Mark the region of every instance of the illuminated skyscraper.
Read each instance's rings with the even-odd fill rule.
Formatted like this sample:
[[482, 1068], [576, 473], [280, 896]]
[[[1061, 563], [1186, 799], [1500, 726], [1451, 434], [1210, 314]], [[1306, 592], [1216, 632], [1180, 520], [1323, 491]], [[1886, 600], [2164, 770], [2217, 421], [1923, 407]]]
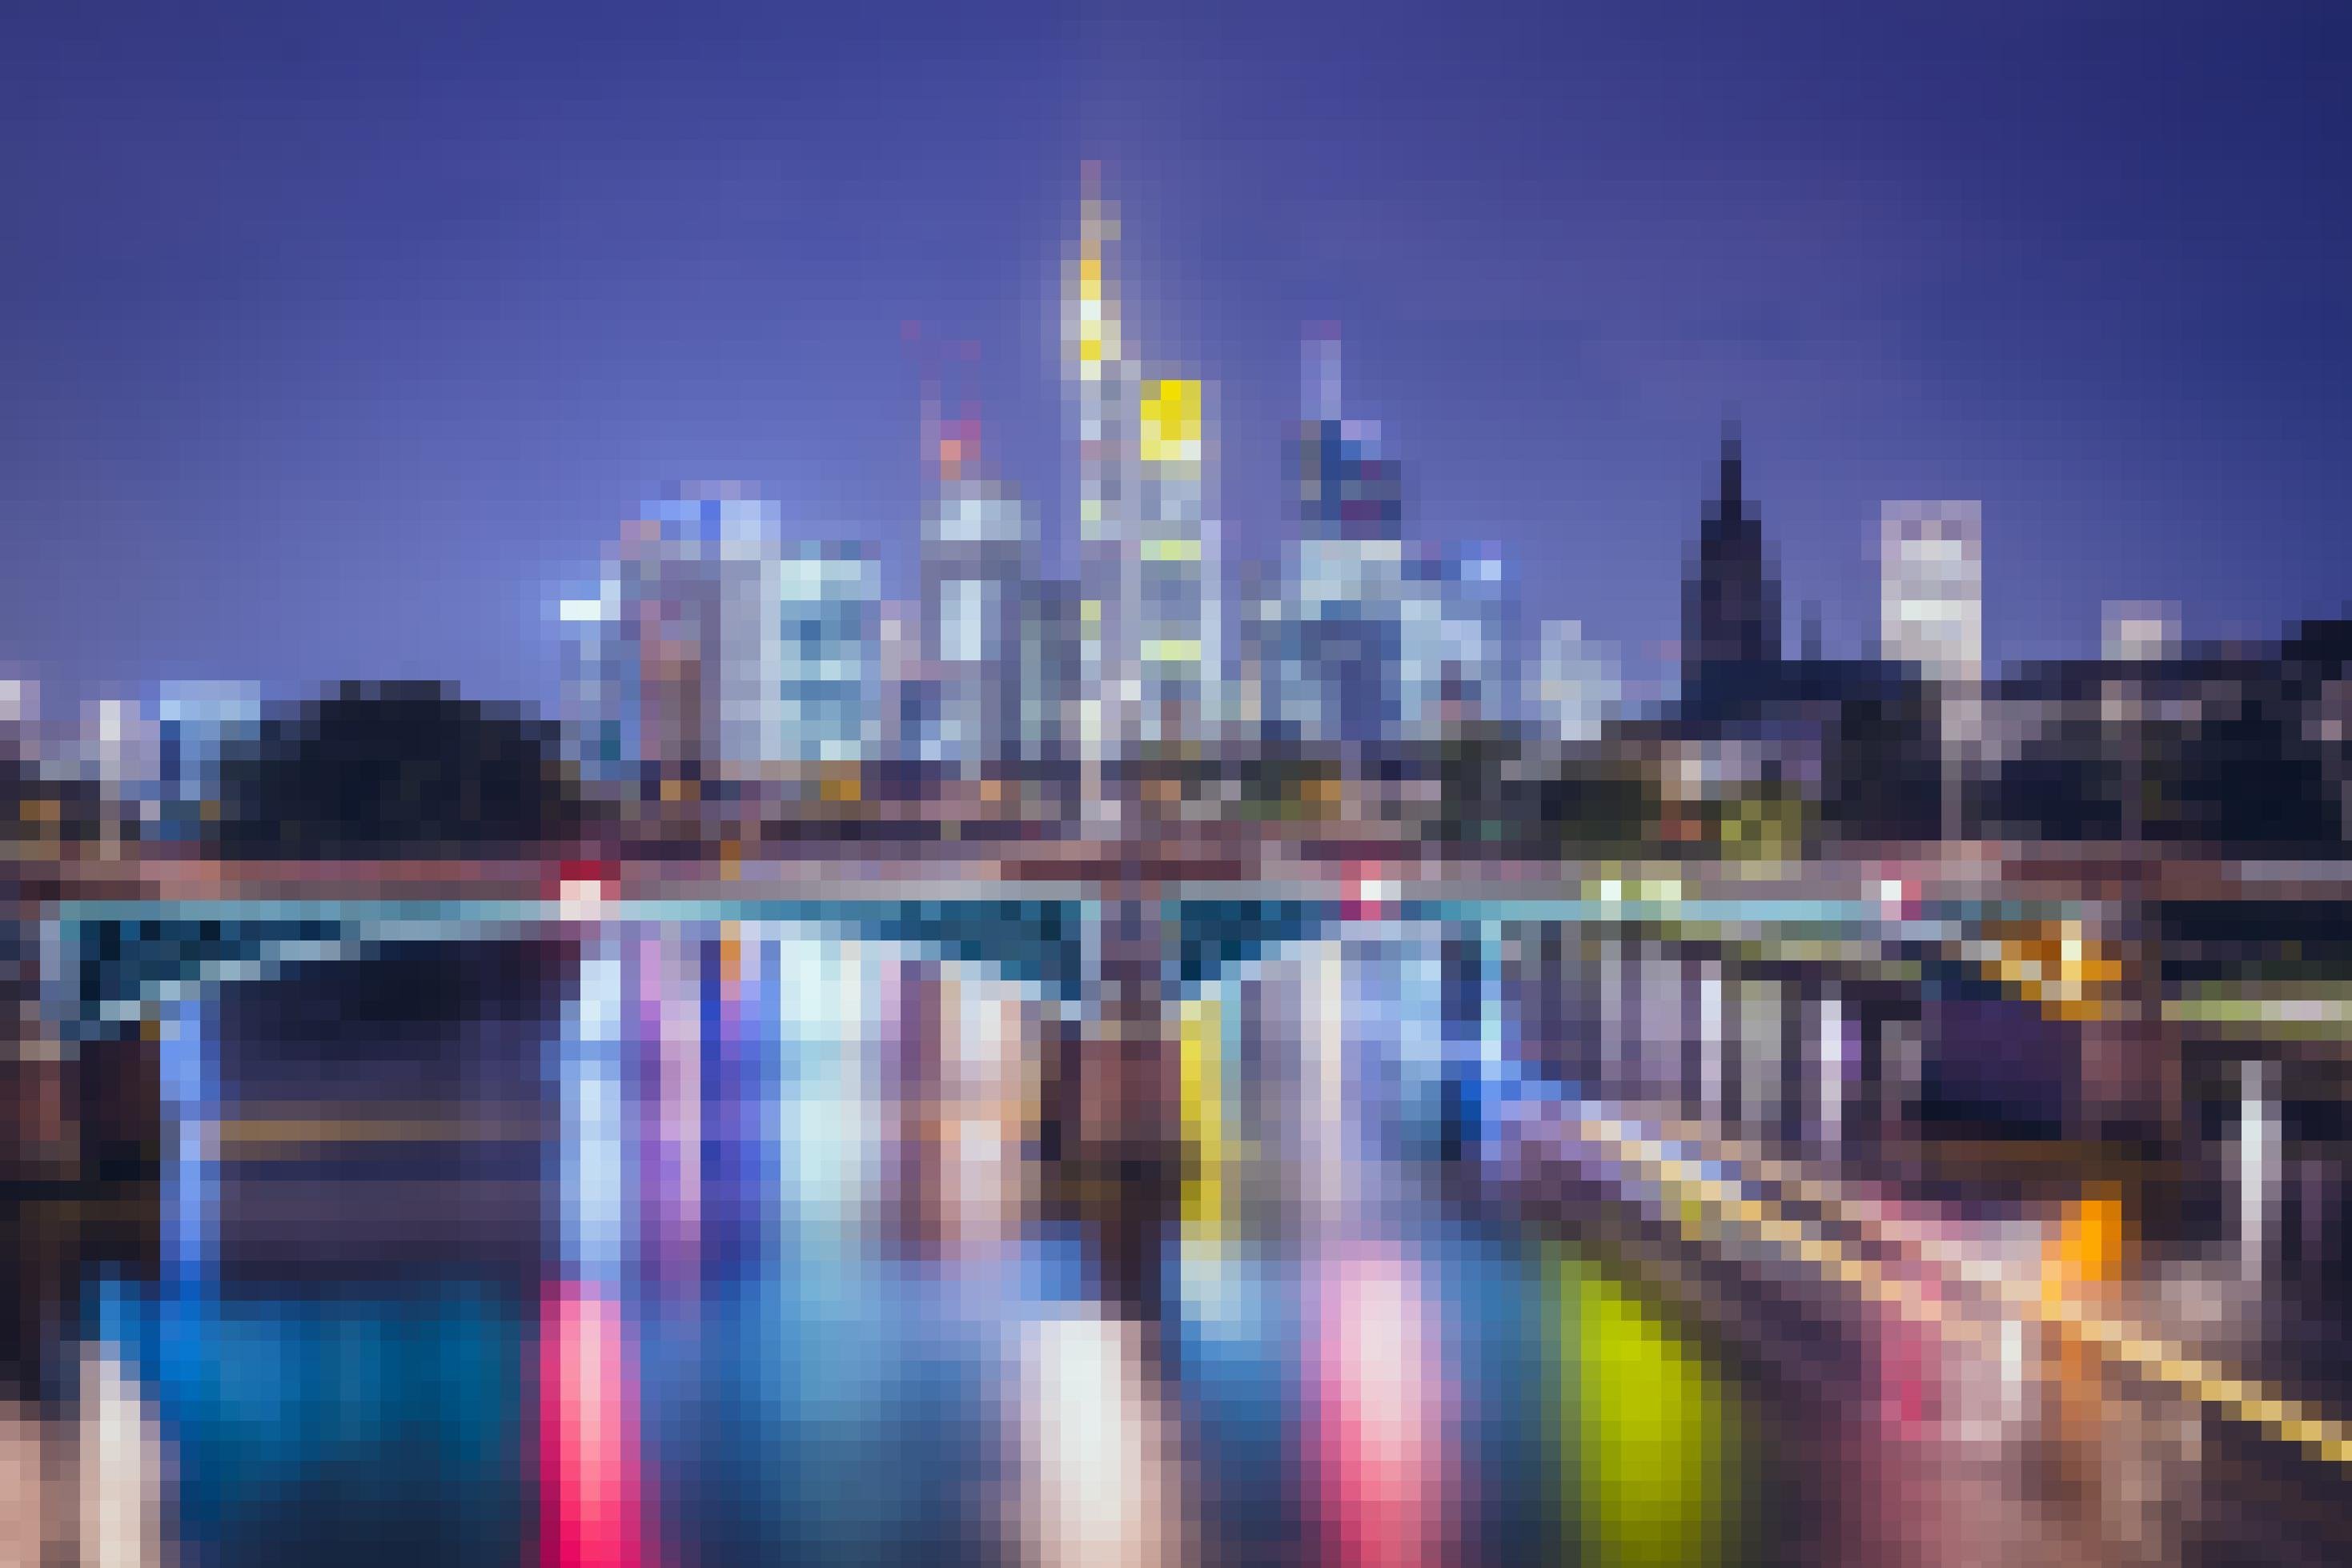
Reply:
[[1926, 678], [1937, 682], [1973, 682], [1980, 677], [1982, 663], [1980, 516], [1978, 502], [1889, 502], [1882, 509], [1881, 651], [1886, 661], [1916, 666]]
[[1514, 712], [1511, 605], [1496, 555], [1483, 550], [1464, 553], [1403, 541], [1401, 465], [1382, 454], [1380, 425], [1342, 415], [1339, 339], [1330, 328], [1311, 330], [1303, 347], [1303, 412], [1287, 442], [1288, 470], [1302, 537], [1286, 545], [1276, 592], [1255, 610], [1249, 661], [1260, 683], [1259, 719], [1273, 735], [1285, 738], [1359, 745], [1436, 737], [1452, 716], [1501, 717]]
[[805, 540], [790, 541], [782, 548], [776, 571], [778, 590], [772, 611], [781, 646], [772, 686], [762, 681], [755, 692], [758, 703], [774, 702], [776, 716], [772, 727], [762, 725], [762, 740], [772, 735], [776, 758], [795, 763], [862, 761], [879, 751], [879, 650], [880, 564], [875, 547], [862, 541]]
[[1213, 417], [1201, 380], [1148, 372], [1127, 329], [1113, 259], [1120, 235], [1117, 205], [1101, 195], [1098, 165], [1087, 163], [1083, 175], [1080, 241], [1065, 276], [1061, 331], [1077, 460], [1085, 682], [1078, 743], [1082, 757], [1099, 761], [1223, 716], [1219, 536], [1213, 511]]
[[1884, 660], [1910, 666], [1935, 687], [1943, 780], [1941, 798], [1942, 831], [1947, 840], [1961, 837], [1966, 828], [1962, 778], [1983, 757], [1982, 696], [1982, 572], [1979, 505], [1975, 501], [1889, 502], [1882, 507], [1881, 650]]
[[1309, 330], [1302, 350], [1302, 416], [1287, 445], [1288, 476], [1292, 484], [1302, 533], [1310, 538], [1398, 538], [1402, 524], [1402, 479], [1398, 461], [1382, 456], [1381, 426], [1375, 422], [1343, 418], [1341, 396], [1341, 344], [1336, 329], [1328, 324]]
[[1277, 598], [1260, 606], [1254, 653], [1262, 683], [1260, 719], [1271, 734], [1287, 738], [1360, 745], [1440, 737], [1455, 719], [1503, 719], [1517, 712], [1515, 609], [1498, 555], [1487, 548], [1458, 551], [1422, 542], [1312, 538], [1292, 541], [1286, 549]]
[[870, 545], [783, 539], [777, 510], [739, 486], [685, 486], [626, 526], [593, 597], [566, 600], [561, 613], [574, 633], [567, 649], [566, 697], [583, 768], [591, 777], [713, 777], [753, 774], [768, 764], [856, 760], [868, 754], [877, 730], [879, 564]]
[[968, 775], [1020, 751], [1023, 691], [1020, 683], [1025, 596], [1032, 591], [1038, 532], [1016, 489], [986, 467], [981, 450], [981, 421], [968, 402], [951, 418], [945, 413], [937, 374], [926, 373], [923, 401], [923, 439], [927, 488], [921, 547], [924, 652], [936, 674], [939, 710], [919, 750], [923, 758], [953, 764]]

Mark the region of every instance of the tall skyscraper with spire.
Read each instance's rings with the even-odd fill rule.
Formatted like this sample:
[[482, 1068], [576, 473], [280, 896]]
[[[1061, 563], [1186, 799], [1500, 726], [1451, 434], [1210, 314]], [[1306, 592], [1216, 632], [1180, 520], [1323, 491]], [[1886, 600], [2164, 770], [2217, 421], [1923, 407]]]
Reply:
[[1682, 656], [1686, 688], [1727, 669], [1778, 663], [1782, 653], [1779, 588], [1769, 570], [1758, 508], [1746, 493], [1738, 427], [1727, 425], [1722, 441], [1716, 497], [1703, 517], [1696, 562], [1685, 587]]
[[1079, 740], [1080, 756], [1096, 761], [1125, 754], [1137, 744], [1172, 738], [1223, 716], [1219, 528], [1213, 514], [1213, 418], [1202, 381], [1147, 371], [1125, 321], [1115, 260], [1120, 228], [1117, 204], [1103, 195], [1098, 164], [1083, 165], [1080, 241], [1065, 271], [1062, 320], [1064, 364], [1077, 463], [1085, 690]]

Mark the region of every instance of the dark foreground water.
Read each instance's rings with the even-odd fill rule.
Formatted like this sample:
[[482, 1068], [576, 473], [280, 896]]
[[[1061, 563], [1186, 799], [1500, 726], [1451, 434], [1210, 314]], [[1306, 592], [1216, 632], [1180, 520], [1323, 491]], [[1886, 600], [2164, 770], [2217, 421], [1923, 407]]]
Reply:
[[39, 1325], [22, 1396], [0, 1409], [0, 1561], [123, 1565], [639, 1565], [1014, 1563], [1113, 1568], [1191, 1563], [1696, 1564], [1820, 1560], [1816, 1527], [1790, 1500], [1790, 1423], [1704, 1343], [1557, 1228], [1531, 1229], [1483, 1208], [1458, 1180], [1462, 1047], [1410, 990], [1420, 960], [1380, 951], [1328, 982], [1268, 967], [1263, 988], [1349, 996], [1351, 1025], [1254, 993], [1184, 1006], [1178, 1032], [1191, 1176], [1155, 1215], [1060, 1223], [1035, 1120], [1045, 1013], [1021, 988], [880, 950], [750, 930], [615, 936], [573, 964], [467, 952], [340, 966], [223, 990], [167, 1018], [154, 1045], [164, 1091], [163, 1175], [153, 1189], [115, 1192], [110, 1221], [11, 1213], [14, 1322]]
[[1098, 1301], [1082, 1239], [1044, 1231], [955, 1261], [815, 1255], [676, 1290], [446, 1279], [157, 1285], [101, 1272], [82, 1286], [80, 1337], [52, 1369], [74, 1417], [48, 1434], [54, 1481], [69, 1449], [78, 1472], [51, 1532], [113, 1533], [92, 1561], [244, 1563], [621, 1563], [1728, 1562], [1754, 1556], [1751, 1420], [1741, 1396], [1663, 1315], [1567, 1250], [1437, 1226], [1274, 1249], [1195, 1238], [1176, 1239], [1160, 1319], [1117, 1315]]

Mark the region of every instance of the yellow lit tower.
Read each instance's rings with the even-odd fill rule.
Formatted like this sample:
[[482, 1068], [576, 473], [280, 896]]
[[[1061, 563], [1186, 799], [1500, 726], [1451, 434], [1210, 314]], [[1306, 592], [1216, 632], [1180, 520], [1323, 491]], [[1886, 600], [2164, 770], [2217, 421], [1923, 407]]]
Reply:
[[1200, 737], [1222, 716], [1218, 528], [1213, 512], [1213, 421], [1201, 380], [1146, 372], [1123, 321], [1118, 281], [1110, 262], [1120, 235], [1117, 205], [1101, 194], [1099, 165], [1083, 165], [1080, 241], [1066, 268], [1062, 331], [1077, 457], [1083, 636], [1080, 756], [1093, 762], [1124, 755], [1138, 744]]

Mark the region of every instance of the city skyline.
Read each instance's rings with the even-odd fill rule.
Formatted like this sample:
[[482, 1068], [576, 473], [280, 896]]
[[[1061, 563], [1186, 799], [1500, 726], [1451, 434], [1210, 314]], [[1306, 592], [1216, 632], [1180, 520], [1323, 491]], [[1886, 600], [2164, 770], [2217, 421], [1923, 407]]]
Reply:
[[1238, 7], [615, 6], [124, 5], [0, 13], [0, 1563], [583, 1568], [1179, 1568], [1179, 1564], [2342, 1568], [2352, 1513], [2352, 550], [2335, 460], [2351, 420], [2350, 10], [2050, 0], [2030, 6]]
[[[1582, 616], [1528, 614], [1518, 623], [1529, 592], [1495, 541], [1421, 538], [1428, 521], [1414, 513], [1416, 468], [1380, 421], [1344, 414], [1344, 334], [1338, 321], [1299, 324], [1297, 403], [1282, 425], [1286, 493], [1278, 519], [1225, 571], [1217, 515], [1226, 503], [1216, 476], [1225, 437], [1215, 379], [1144, 350], [1124, 318], [1132, 284], [1108, 257], [1120, 249], [1124, 219], [1101, 162], [1086, 159], [1075, 184], [1076, 237], [1062, 255], [1060, 305], [1065, 474], [1076, 476], [1076, 515], [1042, 529], [1019, 480], [995, 456], [999, 414], [975, 394], [982, 345], [944, 336], [910, 319], [900, 326], [916, 367], [914, 467], [923, 476], [910, 570], [891, 571], [900, 538], [792, 516], [761, 485], [740, 477], [674, 477], [629, 511], [604, 547], [601, 577], [569, 570], [549, 598], [532, 608], [568, 649], [578, 635], [562, 623], [611, 618], [615, 570], [634, 570], [638, 551], [689, 539], [772, 577], [781, 559], [832, 558], [859, 566], [877, 675], [892, 636], [904, 637], [934, 687], [960, 664], [973, 691], [929, 699], [948, 705], [926, 722], [981, 729], [982, 692], [1015, 693], [1025, 639], [1071, 642], [1079, 686], [1087, 691], [1116, 668], [1135, 691], [1159, 692], [1161, 655], [1141, 651], [1169, 645], [1142, 620], [1121, 638], [1118, 612], [1104, 613], [1139, 590], [1132, 579], [1173, 562], [1190, 574], [1162, 586], [1195, 596], [1174, 629], [1198, 634], [1185, 657], [1194, 673], [1112, 718], [1119, 701], [1076, 700], [1074, 726], [1106, 757], [1157, 736], [1158, 709], [1178, 707], [1216, 725], [1273, 723], [1279, 732], [1276, 670], [1254, 667], [1252, 637], [1273, 634], [1255, 605], [1252, 583], [1285, 598], [1341, 591], [1307, 580], [1339, 567], [1355, 585], [1343, 597], [1394, 595], [1364, 574], [1364, 540], [1380, 560], [1423, 559], [1426, 570], [1494, 574], [1511, 631], [1488, 653], [1511, 684], [1495, 712], [1511, 722], [1545, 723], [1534, 683], [1554, 643], [1563, 637], [1591, 648], [1611, 672], [1631, 668], [1651, 677], [1618, 693], [1627, 707], [1690, 698], [1693, 680], [1715, 667], [1837, 657], [1913, 665], [1931, 680], [1998, 678], [2009, 666], [1982, 649], [1986, 603], [1980, 503], [1885, 501], [1867, 564], [1874, 573], [1876, 626], [1856, 629], [1858, 646], [1825, 648], [1821, 640], [1822, 600], [1785, 581], [1774, 532], [1743, 476], [1750, 459], [1738, 419], [1726, 418], [1695, 525], [1686, 532], [1679, 638], [1635, 643], [1591, 638]], [[1948, 609], [1967, 618], [1965, 651], [1958, 658], [1927, 652], [1910, 622], [1925, 603], [1916, 554], [1940, 526], [1966, 539], [1967, 582]], [[2178, 601], [2101, 597], [2095, 648], [2066, 648], [2065, 658], [2177, 655], [2182, 645]], [[353, 678], [336, 673], [268, 681], [151, 674], [79, 691], [68, 670], [58, 694], [103, 710], [131, 691], [323, 693]], [[844, 743], [858, 755], [996, 756], [1019, 730], [1018, 695], [1010, 714], [990, 720], [988, 747], [922, 741], [887, 726]], [[2118, 651], [2118, 612], [2164, 617], [2170, 642]], [[1083, 623], [1060, 628], [1034, 622], [1036, 591], [1084, 595], [1067, 606]], [[11, 705], [37, 704], [46, 673], [37, 660], [10, 665]], [[2255, 646], [2296, 624], [2234, 628], [2230, 642]], [[747, 609], [775, 601], [776, 584], [738, 584]], [[1341, 654], [1394, 672], [1397, 649]], [[779, 752], [781, 740], [725, 747], [742, 756]], [[551, 713], [562, 695], [483, 700], [541, 703]], [[871, 720], [889, 678], [864, 700]], [[962, 365], [951, 402], [944, 367]], [[454, 675], [422, 678], [462, 690]]]
[[[2259, 636], [2339, 608], [2344, 573], [2326, 458], [2345, 395], [2326, 373], [2352, 326], [2325, 272], [2342, 204], [2313, 199], [2339, 104], [2317, 90], [2342, 41], [2318, 16], [2227, 26], [2140, 13], [2122, 57], [2091, 53], [2092, 18], [2072, 11], [2042, 23], [2032, 69], [2002, 68], [2024, 24], [1875, 19], [1834, 40], [1806, 25], [1709, 20], [1688, 60], [1647, 24], [1545, 23], [1482, 94], [1416, 75], [1413, 57], [1485, 48], [1486, 33], [1264, 22], [1166, 37], [1099, 24], [980, 36], [939, 28], [858, 102], [752, 91], [761, 28], [672, 39], [645, 60], [628, 26], [578, 29], [561, 59], [538, 58], [532, 28], [490, 29], [421, 122], [412, 99], [448, 42], [429, 25], [389, 62], [362, 22], [287, 24], [313, 69], [256, 82], [236, 63], [260, 21], [141, 56], [68, 23], [21, 23], [17, 57], [77, 85], [70, 101], [34, 81], [18, 109], [58, 151], [26, 184], [26, 243], [0, 263], [0, 303], [21, 350], [0, 444], [18, 539], [0, 660], [61, 690], [152, 678], [446, 678], [485, 698], [551, 700], [557, 661], [523, 625], [639, 499], [677, 480], [752, 481], [804, 532], [873, 539], [892, 598], [910, 598], [920, 489], [903, 321], [975, 341], [1001, 467], [1058, 542], [1076, 531], [1051, 321], [1079, 160], [1105, 157], [1133, 228], [1129, 277], [1153, 345], [1221, 386], [1225, 528], [1238, 559], [1277, 529], [1299, 329], [1339, 320], [1359, 398], [1413, 473], [1415, 531], [1444, 544], [1494, 538], [1527, 577], [1529, 619], [1574, 619], [1653, 671], [1670, 628], [1721, 413], [1737, 407], [1790, 622], [1817, 605], [1829, 653], [1864, 651], [1877, 620], [1874, 520], [1889, 497], [1965, 496], [1983, 503], [1988, 663], [2097, 650], [2103, 599], [2179, 601], [2185, 637]], [[1330, 68], [1302, 79], [1194, 68], [1242, 38], [1275, 59], [1312, 39]], [[869, 62], [892, 45], [841, 20], [794, 39], [798, 61]], [[251, 145], [226, 129], [226, 93], [317, 134]], [[591, 113], [637, 65], [644, 114], [620, 140]], [[833, 155], [821, 172], [792, 134], [819, 125]], [[1779, 92], [1810, 92], [1803, 131], [1772, 109]], [[929, 134], [975, 115], [988, 137]]]

